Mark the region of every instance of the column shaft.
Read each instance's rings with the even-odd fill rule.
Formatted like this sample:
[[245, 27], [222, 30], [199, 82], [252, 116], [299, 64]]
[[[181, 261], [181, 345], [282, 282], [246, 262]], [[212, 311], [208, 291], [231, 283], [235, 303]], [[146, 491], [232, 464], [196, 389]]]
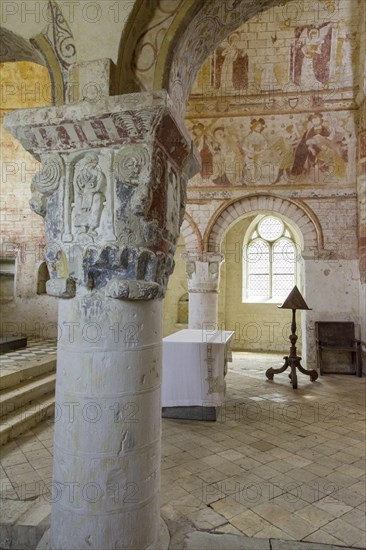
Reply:
[[188, 328], [193, 329], [202, 329], [208, 326], [212, 327], [213, 325], [217, 326], [218, 314], [218, 292], [190, 292], [189, 294], [189, 321]]
[[161, 419], [160, 389], [161, 377], [161, 300], [143, 301], [120, 301], [97, 294], [80, 299], [60, 301], [59, 308], [60, 337], [58, 352], [51, 547], [56, 550], [67, 550], [127, 548], [139, 550], [156, 547], [159, 525], [159, 488]]

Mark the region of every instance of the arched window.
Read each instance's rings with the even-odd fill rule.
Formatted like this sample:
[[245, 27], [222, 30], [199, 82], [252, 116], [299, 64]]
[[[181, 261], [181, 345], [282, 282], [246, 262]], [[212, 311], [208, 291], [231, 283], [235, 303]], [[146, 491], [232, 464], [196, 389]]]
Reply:
[[263, 216], [250, 226], [245, 239], [243, 258], [243, 300], [252, 302], [283, 301], [297, 282], [297, 247], [293, 233], [289, 226], [279, 218], [272, 216]]

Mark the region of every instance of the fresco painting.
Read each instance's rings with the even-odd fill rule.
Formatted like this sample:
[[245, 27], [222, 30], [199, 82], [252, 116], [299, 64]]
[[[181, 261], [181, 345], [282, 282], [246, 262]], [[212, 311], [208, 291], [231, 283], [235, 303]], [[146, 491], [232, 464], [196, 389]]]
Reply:
[[246, 42], [241, 41], [240, 34], [235, 32], [231, 34], [228, 38], [215, 52], [211, 59], [212, 65], [212, 81], [211, 83], [214, 88], [223, 88], [229, 90], [235, 90], [246, 89], [248, 85], [248, 56], [245, 52], [245, 48]]
[[[193, 87], [193, 94], [199, 95], [210, 90], [226, 95], [234, 94], [244, 90], [259, 94], [268, 91], [268, 87], [279, 91], [292, 82], [302, 90], [322, 89], [334, 84], [345, 87], [353, 85], [352, 64], [354, 64], [357, 47], [357, 31], [353, 32], [354, 21], [327, 21], [299, 26], [291, 25], [281, 28], [281, 32], [264, 33], [255, 37], [246, 24], [227, 37], [205, 64]], [[258, 49], [258, 38], [264, 43]]]
[[190, 186], [219, 186], [224, 187], [258, 185], [282, 185], [307, 184], [336, 185], [345, 180], [352, 182], [354, 178], [355, 152], [355, 130], [353, 121], [348, 117], [346, 112], [329, 113], [314, 112], [307, 115], [299, 114], [275, 116], [217, 118], [187, 121], [194, 142], [200, 154], [202, 163], [201, 173], [190, 181]]
[[291, 74], [293, 82], [299, 86], [307, 88], [312, 87], [317, 83], [325, 84], [330, 81], [330, 72], [332, 41], [332, 24], [327, 23], [318, 26], [312, 25], [299, 27], [295, 29], [295, 35], [296, 39], [291, 49]]

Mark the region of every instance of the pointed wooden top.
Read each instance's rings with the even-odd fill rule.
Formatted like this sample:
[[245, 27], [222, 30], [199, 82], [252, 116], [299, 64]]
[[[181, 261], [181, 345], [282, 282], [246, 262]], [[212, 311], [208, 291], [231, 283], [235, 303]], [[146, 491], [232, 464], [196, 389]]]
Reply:
[[308, 307], [304, 299], [296, 285], [294, 287], [281, 306], [277, 306], [280, 308], [286, 309], [307, 310], [312, 309]]

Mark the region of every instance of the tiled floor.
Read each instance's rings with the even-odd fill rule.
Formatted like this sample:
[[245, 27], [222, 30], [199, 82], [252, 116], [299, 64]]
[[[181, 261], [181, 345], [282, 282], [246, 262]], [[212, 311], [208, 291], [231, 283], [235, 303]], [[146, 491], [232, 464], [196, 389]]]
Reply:
[[[188, 521], [198, 529], [224, 533], [243, 534], [252, 537], [314, 542], [361, 548], [366, 548], [365, 419], [365, 377], [361, 379], [353, 376], [327, 375], [313, 383], [304, 375], [298, 374], [298, 389], [293, 391], [286, 372], [275, 376], [273, 383], [265, 379], [265, 369], [282, 365], [282, 355], [235, 353], [227, 378], [227, 399], [217, 422], [206, 422], [163, 419], [162, 472], [161, 506], [163, 516], [174, 521]], [[30, 499], [41, 493], [47, 499], [51, 473], [52, 447], [52, 425], [46, 422], [1, 449], [1, 465], [2, 493], [13, 499]]]
[[27, 347], [19, 349], [15, 351], [9, 352], [0, 356], [0, 369], [10, 371], [19, 369], [25, 364], [32, 360], [42, 358], [46, 355], [50, 355], [55, 356], [57, 346], [54, 340], [43, 340], [28, 338]]

